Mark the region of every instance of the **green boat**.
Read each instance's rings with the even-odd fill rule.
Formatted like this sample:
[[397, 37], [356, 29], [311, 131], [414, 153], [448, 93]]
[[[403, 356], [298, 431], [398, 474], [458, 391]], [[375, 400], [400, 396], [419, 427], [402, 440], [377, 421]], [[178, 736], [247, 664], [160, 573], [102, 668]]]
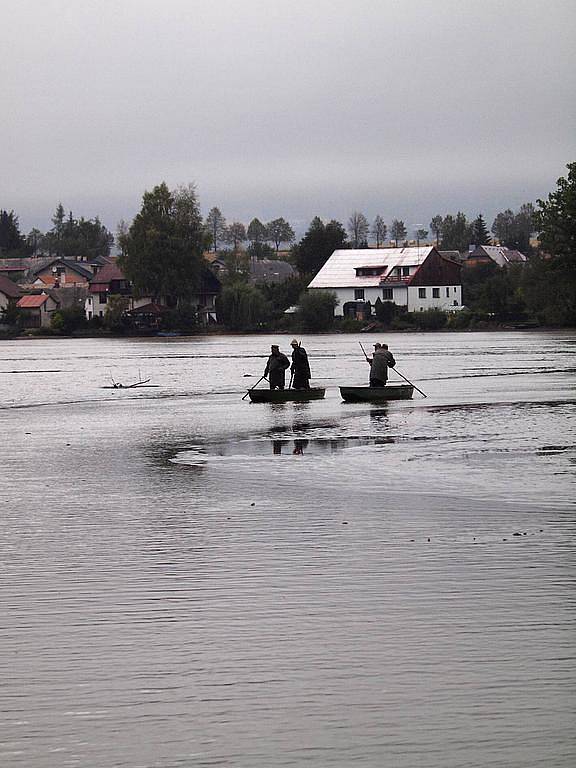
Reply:
[[347, 402], [385, 402], [390, 400], [411, 399], [413, 395], [414, 387], [408, 384], [402, 384], [398, 385], [388, 385], [384, 387], [368, 387], [350, 386], [352, 387], [340, 386], [340, 392], [343, 400]]
[[308, 389], [287, 389], [281, 390], [277, 389], [273, 390], [267, 389], [249, 389], [247, 392], [252, 402], [263, 403], [271, 403], [300, 402], [324, 398], [325, 394], [325, 388], [316, 387]]

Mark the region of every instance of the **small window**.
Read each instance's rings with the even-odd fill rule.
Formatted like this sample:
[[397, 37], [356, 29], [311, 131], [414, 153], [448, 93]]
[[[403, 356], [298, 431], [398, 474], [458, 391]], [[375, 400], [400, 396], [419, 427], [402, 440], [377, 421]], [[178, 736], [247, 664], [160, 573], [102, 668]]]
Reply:
[[426, 298], [426, 288], [422, 288], [422, 287], [418, 289], [418, 294], [419, 298]]
[[450, 297], [449, 296], [450, 290], [449, 292], [449, 287], [446, 287], [446, 297]]
[[405, 276], [409, 276], [410, 272], [410, 268], [409, 266], [406, 266], [402, 267], [402, 275]]
[[107, 294], [103, 292], [101, 293], [99, 293], [99, 302], [102, 304], [106, 304], [107, 302]]
[[364, 289], [355, 289], [354, 294], [355, 301], [356, 300], [364, 300], [364, 298], [365, 294]]
[[382, 291], [382, 296], [383, 300], [387, 301], [391, 301], [393, 298], [393, 289], [391, 288], [383, 288]]
[[458, 306], [458, 301], [456, 300], [454, 300], [453, 303], [454, 306]]
[[453, 289], [454, 294], [455, 292], [456, 294], [456, 290], [457, 290], [455, 286]]
[[432, 297], [435, 298], [439, 298], [440, 296], [440, 289], [438, 288], [433, 288], [432, 291]]

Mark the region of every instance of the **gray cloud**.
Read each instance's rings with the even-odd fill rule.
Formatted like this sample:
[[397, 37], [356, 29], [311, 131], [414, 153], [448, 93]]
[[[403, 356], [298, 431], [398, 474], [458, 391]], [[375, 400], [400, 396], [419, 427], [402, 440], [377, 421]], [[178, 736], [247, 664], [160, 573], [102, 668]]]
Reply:
[[576, 155], [575, 60], [573, 37], [576, 15], [572, 2], [531, 0], [465, 1], [360, 0], [354, 4], [340, 0], [272, 0], [204, 1], [96, 0], [77, 2], [25, 0], [4, 11], [0, 30], [2, 122], [0, 128], [0, 206], [16, 209], [24, 228], [46, 227], [57, 201], [87, 217], [99, 213], [110, 228], [137, 211], [143, 191], [164, 179], [171, 185], [195, 181], [204, 210], [218, 204], [230, 220], [281, 215], [305, 223], [315, 214], [346, 219], [352, 208], [427, 224], [432, 214], [461, 208], [472, 214], [482, 210], [490, 218], [497, 210], [545, 195]]

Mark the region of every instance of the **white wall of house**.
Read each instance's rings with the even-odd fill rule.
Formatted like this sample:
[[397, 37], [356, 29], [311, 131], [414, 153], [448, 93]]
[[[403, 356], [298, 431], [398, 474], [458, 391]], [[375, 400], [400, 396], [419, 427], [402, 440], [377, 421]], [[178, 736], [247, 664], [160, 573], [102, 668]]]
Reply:
[[453, 311], [462, 307], [462, 294], [461, 285], [441, 286], [427, 286], [422, 287], [412, 286], [408, 286], [408, 311], [413, 312], [424, 311], [430, 309], [440, 309], [446, 311]]
[[[335, 309], [335, 316], [343, 316], [344, 312], [344, 304], [355, 301], [370, 301], [373, 307], [378, 297], [382, 301], [391, 301], [400, 306], [406, 306], [408, 299], [406, 286], [399, 286], [391, 288], [387, 287], [386, 288], [370, 286], [362, 288], [358, 286], [349, 288], [339, 288], [331, 289], [337, 296], [339, 302]], [[389, 295], [389, 291], [392, 291], [392, 296]], [[308, 289], [311, 291], [320, 289]]]
[[85, 300], [85, 310], [86, 318], [89, 320], [95, 317], [103, 318], [106, 310], [108, 295], [106, 294], [90, 293]]
[[0, 291], [0, 312], [7, 308], [9, 303], [9, 299], [7, 295]]

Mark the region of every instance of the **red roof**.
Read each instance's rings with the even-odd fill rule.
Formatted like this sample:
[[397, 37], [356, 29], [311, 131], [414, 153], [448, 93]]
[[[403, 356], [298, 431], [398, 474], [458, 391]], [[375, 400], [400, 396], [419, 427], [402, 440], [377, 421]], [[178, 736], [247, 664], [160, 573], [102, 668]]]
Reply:
[[22, 292], [19, 287], [12, 281], [6, 277], [0, 274], [0, 293], [4, 294], [10, 298], [16, 298], [21, 296]]
[[129, 314], [133, 315], [138, 314], [155, 314], [159, 315], [171, 311], [166, 307], [152, 302], [141, 306], [131, 310]]
[[49, 297], [47, 294], [37, 294], [35, 295], [24, 295], [17, 303], [18, 308], [39, 308], [46, 302]]
[[113, 280], [125, 280], [126, 278], [124, 274], [115, 263], [108, 263], [101, 268], [91, 280], [91, 286], [100, 285], [107, 285]]

